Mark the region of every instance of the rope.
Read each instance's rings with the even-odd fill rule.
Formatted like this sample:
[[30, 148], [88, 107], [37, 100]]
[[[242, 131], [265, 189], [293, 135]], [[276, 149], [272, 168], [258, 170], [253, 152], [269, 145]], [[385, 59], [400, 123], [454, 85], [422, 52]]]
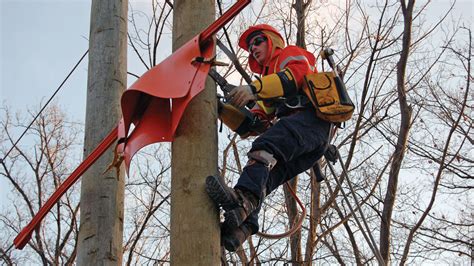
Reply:
[[4, 255], [7, 256], [7, 253], [11, 250], [14, 245], [15, 244], [11, 244], [4, 252], [3, 250]]
[[[224, 33], [226, 37], [227, 42], [229, 46], [228, 50], [225, 45], [218, 39], [217, 38], [217, 43], [218, 45], [230, 59], [238, 72], [239, 72], [247, 83], [247, 84], [251, 84], [252, 83], [252, 79], [244, 69], [240, 63], [233, 47], [226, 27], [223, 27]], [[221, 0], [217, 0], [220, 14], [222, 17], [223, 11], [222, 12]], [[231, 24], [230, 22], [229, 27]]]
[[[230, 50], [233, 55], [235, 55], [235, 50], [234, 50], [227, 31], [227, 28], [224, 26], [223, 28], [226, 39], [229, 45]], [[221, 17], [223, 14], [222, 4], [220, 0], [217, 1], [220, 15]], [[230, 23], [229, 25], [231, 25]]]
[[302, 211], [302, 212], [298, 220], [296, 221], [294, 226], [292, 227], [286, 232], [278, 234], [269, 234], [261, 232], [256, 233], [258, 236], [270, 239], [278, 239], [288, 237], [292, 235], [298, 231], [301, 227], [304, 219], [306, 216], [306, 209], [301, 201], [291, 187], [287, 181], [286, 185], [290, 193], [295, 199], [300, 207]]
[[82, 61], [88, 53], [89, 50], [87, 50], [72, 69], [66, 77], [46, 103], [41, 109], [31, 122], [26, 128], [10, 149], [8, 151], [0, 161], [1, 164], [4, 164], [4, 160], [7, 158], [10, 153], [24, 136], [29, 129], [36, 120], [45, 109], [59, 91], [78, 66]]

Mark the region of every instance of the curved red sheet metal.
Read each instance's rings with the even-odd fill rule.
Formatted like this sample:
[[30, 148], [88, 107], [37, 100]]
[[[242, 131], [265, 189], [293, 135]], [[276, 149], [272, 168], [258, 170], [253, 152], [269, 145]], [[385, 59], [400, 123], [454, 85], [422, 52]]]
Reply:
[[[118, 136], [121, 141], [127, 136], [126, 142], [119, 141], [118, 151], [124, 151], [126, 166], [128, 171], [131, 159], [137, 151], [147, 145], [157, 142], [173, 140], [174, 134], [185, 109], [194, 96], [203, 90], [210, 66], [209, 64], [192, 64], [192, 60], [198, 56], [208, 58], [213, 57], [215, 44], [212, 36], [236, 15], [247, 5], [252, 1], [248, 0], [238, 0], [233, 6], [199, 35], [194, 38], [158, 65], [147, 72], [130, 87], [121, 98], [123, 118], [119, 123], [88, 157], [79, 165], [67, 179], [53, 194], [35, 215], [31, 221], [18, 235], [14, 241], [14, 245], [21, 250], [30, 239], [33, 231], [39, 228], [41, 220], [59, 199], [95, 161], [101, 155], [114, 143]], [[132, 123], [134, 127], [130, 132]]]
[[209, 64], [193, 63], [193, 58], [202, 57], [208, 58], [213, 56], [215, 45], [213, 39], [205, 45], [199, 45], [199, 35], [188, 42], [159, 64], [148, 71], [131, 86], [122, 96], [121, 100], [123, 116], [123, 124], [120, 125], [119, 138], [126, 137], [125, 147], [123, 151], [128, 172], [131, 159], [136, 152], [147, 145], [158, 142], [173, 141], [174, 135], [184, 111], [189, 103], [197, 94], [203, 90], [210, 66]]

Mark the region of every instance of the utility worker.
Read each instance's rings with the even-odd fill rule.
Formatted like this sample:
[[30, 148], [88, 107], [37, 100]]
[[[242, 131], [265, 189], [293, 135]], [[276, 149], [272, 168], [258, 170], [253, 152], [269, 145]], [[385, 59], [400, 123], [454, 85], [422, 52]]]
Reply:
[[[222, 177], [210, 176], [206, 178], [206, 190], [212, 200], [219, 206], [223, 208], [225, 220], [221, 228], [222, 243], [227, 250], [234, 251], [251, 235], [259, 231], [258, 214], [264, 197], [281, 185], [306, 170], [312, 167], [315, 162], [323, 156], [327, 146], [331, 124], [316, 117], [315, 110], [302, 91], [305, 75], [313, 73], [316, 60], [313, 54], [296, 46], [285, 46], [283, 38], [275, 28], [265, 24], [251, 26], [239, 38], [239, 46], [249, 52], [249, 61], [250, 69], [262, 76], [249, 85], [237, 86], [229, 95], [230, 104], [222, 104], [219, 111], [221, 120], [227, 125], [228, 120], [232, 118], [232, 112], [252, 101], [258, 102], [252, 111], [264, 120], [271, 120], [275, 117], [276, 122], [254, 140], [248, 155], [248, 161], [242, 172], [238, 181], [234, 188], [228, 187]], [[256, 132], [237, 132], [242, 136], [247, 136]]]

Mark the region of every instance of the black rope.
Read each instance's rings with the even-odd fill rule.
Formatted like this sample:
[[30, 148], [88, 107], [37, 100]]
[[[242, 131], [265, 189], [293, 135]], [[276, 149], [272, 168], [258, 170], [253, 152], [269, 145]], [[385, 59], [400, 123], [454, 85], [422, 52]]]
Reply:
[[[234, 50], [232, 45], [231, 42], [229, 35], [227, 31], [227, 28], [224, 26], [223, 28], [225, 36], [226, 36], [226, 39], [228, 43], [230, 49], [233, 54], [235, 54], [235, 50]], [[219, 9], [220, 16], [224, 15], [223, 14], [223, 10], [222, 8], [221, 1], [219, 0], [217, 0], [218, 5]]]
[[7, 256], [7, 253], [11, 250], [14, 245], [15, 244], [11, 244], [4, 252], [3, 250], [4, 255]]
[[[244, 69], [238, 60], [237, 56], [232, 44], [226, 27], [223, 27], [224, 33], [225, 36], [230, 49], [226, 49], [231, 51], [229, 51], [234, 56], [230, 56], [226, 51], [227, 56], [230, 58], [236, 69], [242, 76], [247, 83], [247, 84], [251, 84], [252, 83], [252, 79]], [[220, 14], [222, 17], [223, 12], [220, 0], [217, 0], [218, 5]], [[221, 49], [224, 49], [225, 46], [218, 39], [218, 44]], [[230, 23], [231, 24], [232, 24], [234, 20]]]
[[29, 129], [39, 116], [45, 109], [59, 91], [78, 66], [82, 61], [88, 53], [88, 49], [82, 56], [73, 68], [66, 77], [53, 94], [39, 112], [34, 118], [29, 125], [28, 125], [19, 138], [18, 138], [10, 149], [0, 161], [1, 164], [4, 164], [4, 160], [7, 158], [11, 151], [15, 148], [18, 143], [24, 136]]

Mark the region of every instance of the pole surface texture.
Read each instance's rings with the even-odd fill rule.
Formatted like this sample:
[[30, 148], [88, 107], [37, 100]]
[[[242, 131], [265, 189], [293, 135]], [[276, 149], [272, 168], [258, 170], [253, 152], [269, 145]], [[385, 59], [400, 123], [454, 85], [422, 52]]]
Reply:
[[[121, 115], [120, 106], [120, 96], [126, 88], [127, 80], [127, 21], [128, 0], [92, 0], [90, 35], [86, 117], [84, 151], [85, 158], [107, 134], [111, 129], [117, 125]], [[80, 225], [77, 260], [77, 265], [122, 265], [122, 249], [124, 206], [124, 170], [121, 169], [119, 177], [114, 169], [104, 173], [113, 158], [113, 151], [111, 147], [83, 176], [81, 187], [81, 202]]]
[[[204, 91], [195, 97], [186, 109], [177, 131], [175, 140], [172, 144], [171, 222], [171, 265], [220, 265], [220, 238], [217, 212], [213, 204], [208, 197], [204, 189], [206, 176], [216, 174], [218, 161], [217, 148], [217, 103], [215, 84], [208, 79]], [[194, 37], [214, 21], [215, 15], [215, 0], [197, 0], [193, 1], [175, 0], [173, 16], [173, 51]]]

